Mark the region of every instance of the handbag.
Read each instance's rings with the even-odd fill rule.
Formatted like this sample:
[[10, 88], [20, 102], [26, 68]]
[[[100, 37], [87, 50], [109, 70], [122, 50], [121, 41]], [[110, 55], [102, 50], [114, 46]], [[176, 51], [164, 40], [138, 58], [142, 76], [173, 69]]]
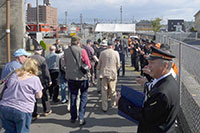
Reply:
[[6, 84], [6, 80], [16, 71], [13, 71], [9, 73], [6, 77], [1, 80], [0, 81], [0, 101], [2, 99], [3, 95], [4, 92], [7, 87]]
[[79, 69], [84, 75], [90, 72], [90, 69], [88, 65], [86, 64], [81, 60], [81, 65], [80, 67], [76, 58], [72, 49], [71, 50], [71, 46], [69, 47], [75, 60], [76, 60], [76, 64], [77, 64]]
[[89, 70], [89, 66], [84, 63], [82, 63], [82, 66], [81, 64], [80, 69], [83, 74], [87, 74], [88, 73], [90, 69]]

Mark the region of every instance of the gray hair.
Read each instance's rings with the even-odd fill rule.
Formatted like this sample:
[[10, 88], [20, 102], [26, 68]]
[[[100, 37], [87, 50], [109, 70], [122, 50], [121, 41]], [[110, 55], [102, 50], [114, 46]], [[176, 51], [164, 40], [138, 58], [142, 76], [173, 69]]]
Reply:
[[56, 47], [52, 45], [49, 47], [50, 52], [51, 51], [57, 50], [56, 49]]
[[170, 70], [172, 66], [172, 61], [168, 60], [161, 60], [160, 58], [160, 64], [168, 63], [166, 64], [168, 64], [168, 68], [166, 69]]

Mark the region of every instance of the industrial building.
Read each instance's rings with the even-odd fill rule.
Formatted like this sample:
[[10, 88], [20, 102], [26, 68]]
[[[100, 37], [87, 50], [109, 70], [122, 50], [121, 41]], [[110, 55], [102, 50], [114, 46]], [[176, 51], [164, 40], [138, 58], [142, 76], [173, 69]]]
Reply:
[[[39, 23], [49, 24], [51, 26], [55, 28], [58, 26], [58, 21], [57, 8], [51, 7], [51, 5], [49, 4], [45, 4], [43, 5], [39, 5]], [[32, 7], [32, 4], [28, 3], [27, 10], [27, 23], [36, 23], [37, 18], [36, 15], [37, 17], [36, 7]]]

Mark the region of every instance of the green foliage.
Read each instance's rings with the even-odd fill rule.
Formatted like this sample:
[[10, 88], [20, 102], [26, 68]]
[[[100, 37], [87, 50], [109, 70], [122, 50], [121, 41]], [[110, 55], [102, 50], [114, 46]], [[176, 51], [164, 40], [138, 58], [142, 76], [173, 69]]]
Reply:
[[195, 28], [193, 26], [190, 30], [190, 32], [196, 32]]
[[43, 48], [45, 51], [47, 48], [47, 47], [46, 43], [42, 40], [41, 39], [40, 44]]
[[101, 44], [101, 39], [100, 38], [97, 40], [99, 44], [100, 42]]
[[160, 23], [162, 19], [160, 18], [156, 18], [156, 19], [151, 21], [153, 29], [153, 30], [155, 33], [159, 31], [162, 26]]

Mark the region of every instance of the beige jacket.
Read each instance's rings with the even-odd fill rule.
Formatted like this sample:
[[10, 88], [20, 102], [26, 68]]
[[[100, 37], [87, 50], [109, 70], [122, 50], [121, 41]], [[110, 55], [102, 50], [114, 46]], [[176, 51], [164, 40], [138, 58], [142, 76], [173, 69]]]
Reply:
[[102, 52], [101, 53], [99, 58], [99, 62], [98, 63], [97, 68], [99, 71], [99, 77], [101, 78], [105, 78], [114, 79], [112, 80], [117, 79], [117, 71], [120, 67], [120, 61], [119, 54], [118, 52], [113, 50], [114, 49], [108, 48], [110, 49], [107, 49]]

